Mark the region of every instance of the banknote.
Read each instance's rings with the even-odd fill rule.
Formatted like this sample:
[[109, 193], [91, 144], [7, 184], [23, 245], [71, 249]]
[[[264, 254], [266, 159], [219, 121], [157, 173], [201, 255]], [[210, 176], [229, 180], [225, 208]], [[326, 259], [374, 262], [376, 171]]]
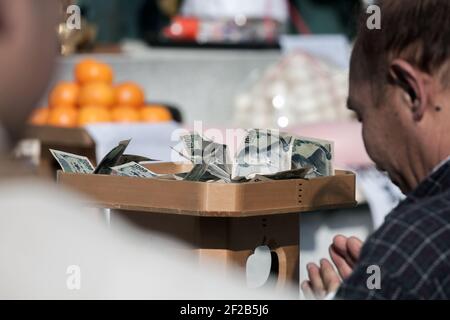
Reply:
[[227, 172], [231, 172], [232, 162], [228, 150], [228, 146], [224, 144], [217, 143], [203, 137], [199, 133], [194, 132], [181, 136], [185, 157], [189, 159], [193, 164], [200, 164], [205, 161], [209, 163], [214, 163], [218, 165]]
[[311, 168], [303, 177], [310, 178], [325, 176], [329, 176], [334, 174], [333, 165], [333, 143], [329, 141], [304, 137], [300, 137], [277, 131], [253, 129], [249, 130], [242, 147], [238, 151], [236, 158], [235, 166], [233, 170], [233, 179], [240, 177], [245, 177], [250, 180], [257, 175], [261, 176], [276, 175], [282, 172], [305, 168]]
[[193, 169], [184, 176], [183, 180], [190, 181], [198, 181], [202, 182], [211, 181], [217, 181], [222, 180], [228, 183], [232, 182], [231, 179], [231, 175], [215, 164], [211, 163], [209, 164], [205, 162], [203, 163], [194, 165]]
[[203, 155], [203, 161], [208, 165], [207, 171], [211, 174], [219, 178], [227, 181], [231, 181], [232, 165], [231, 160], [228, 153], [228, 146], [221, 144], [212, 142], [206, 145]]
[[[231, 182], [231, 173], [226, 171], [223, 167], [219, 165], [214, 163], [210, 163], [208, 166], [207, 171], [209, 173], [214, 177], [213, 179], [218, 178], [219, 180], [223, 180], [226, 182]], [[208, 179], [211, 180], [213, 180], [212, 179]]]
[[117, 147], [113, 148], [100, 162], [96, 169], [94, 170], [94, 174], [103, 174], [107, 175], [111, 173], [111, 167], [112, 167], [116, 166], [129, 144], [131, 140], [126, 140], [120, 142]]
[[50, 149], [50, 151], [54, 157], [60, 165], [63, 171], [69, 173], [80, 173], [89, 174], [94, 172], [94, 167], [88, 158], [84, 156], [81, 156], [65, 152]]
[[206, 174], [207, 174], [208, 165], [206, 163], [203, 163], [199, 164], [195, 164], [191, 171], [187, 173], [183, 180], [188, 181], [201, 181], [203, 176]]
[[159, 175], [155, 173], [143, 166], [135, 162], [131, 162], [129, 163], [113, 167], [111, 169], [115, 175], [130, 177], [154, 178], [155, 178]]
[[182, 141], [184, 153], [187, 159], [188, 159], [194, 164], [201, 164], [202, 162], [204, 149], [205, 149], [208, 143], [200, 134], [193, 132], [188, 134], [187, 134], [180, 137], [181, 141]]
[[181, 141], [183, 142], [184, 154], [179, 152], [182, 156], [186, 158], [194, 164], [193, 169], [184, 178], [184, 180], [191, 181], [205, 181], [218, 180], [222, 179], [231, 183], [231, 177], [232, 165], [227, 146], [222, 144], [217, 143], [204, 138], [199, 133], [191, 133], [181, 137]]
[[299, 179], [304, 179], [310, 172], [312, 168], [299, 168], [301, 169], [296, 169], [280, 172], [273, 174], [269, 174], [265, 175], [257, 174], [250, 178], [240, 177], [235, 178], [231, 181], [234, 183], [257, 182], [266, 181], [280, 180]]
[[286, 171], [278, 172], [274, 174], [264, 175], [258, 175], [255, 177], [263, 177], [270, 180], [277, 180], [298, 179], [302, 179], [306, 177], [310, 172], [312, 169], [309, 167], [305, 167], [303, 168], [295, 169]]
[[123, 154], [119, 159], [116, 164], [116, 166], [122, 165], [131, 162], [141, 163], [142, 162], [150, 162], [161, 161], [142, 156], [127, 154]]
[[178, 173], [176, 174], [159, 174], [157, 177], [157, 179], [164, 180], [170, 180], [177, 181], [184, 180], [184, 179], [187, 174], [185, 173]]
[[[219, 178], [214, 176], [208, 172], [208, 166], [202, 157], [200, 163], [194, 164], [194, 165], [190, 172], [180, 174], [170, 175], [165, 175], [165, 179], [177, 180], [196, 181], [209, 181], [214, 179], [218, 180]], [[188, 156], [172, 147], [170, 148], [177, 153], [182, 157], [192, 162], [194, 160]]]
[[[99, 164], [95, 169], [89, 160], [85, 157], [55, 150], [50, 150], [52, 154], [56, 159], [60, 165], [62, 169], [66, 172], [88, 173], [101, 174], [105, 174], [107, 175], [111, 173], [111, 167], [113, 167], [123, 163], [128, 160], [146, 160], [149, 158], [130, 155], [123, 155], [123, 154], [131, 140], [125, 140], [127, 141], [122, 141], [114, 148], [101, 160]], [[85, 164], [89, 161], [89, 165]]]
[[183, 152], [172, 149], [194, 164], [191, 171], [180, 174], [156, 174], [137, 162], [144, 161], [155, 161], [148, 158], [135, 155], [123, 155], [131, 140], [122, 141], [103, 158], [98, 167], [94, 168], [88, 158], [60, 151], [50, 150], [65, 172], [79, 173], [112, 174], [127, 176], [162, 179], [207, 182], [240, 183], [256, 181], [310, 178], [333, 175], [333, 163], [334, 151], [332, 142], [324, 140], [296, 136], [275, 130], [250, 129], [247, 133], [241, 145], [231, 161], [227, 146], [204, 138], [199, 133], [191, 133], [181, 137]]
[[292, 144], [293, 140], [292, 136], [273, 130], [252, 129], [248, 130], [243, 142], [236, 154], [233, 171], [233, 178], [241, 177], [252, 178], [256, 175], [274, 174], [281, 171], [286, 171], [291, 169]]
[[249, 129], [232, 162], [227, 153], [227, 146], [215, 143], [204, 138], [196, 133], [191, 133], [182, 137], [185, 157], [195, 164], [191, 172], [186, 175], [185, 179], [191, 181], [205, 181], [244, 182], [253, 179], [257, 176], [261, 177], [270, 177], [270, 179], [283, 179], [310, 178], [333, 175], [333, 144], [329, 141], [296, 136], [276, 130]]
[[334, 174], [333, 165], [333, 143], [329, 141], [310, 138], [299, 137], [295, 137], [295, 140], [293, 144], [292, 155], [292, 169], [309, 167], [313, 170], [305, 177], [310, 178], [325, 176], [330, 176]]

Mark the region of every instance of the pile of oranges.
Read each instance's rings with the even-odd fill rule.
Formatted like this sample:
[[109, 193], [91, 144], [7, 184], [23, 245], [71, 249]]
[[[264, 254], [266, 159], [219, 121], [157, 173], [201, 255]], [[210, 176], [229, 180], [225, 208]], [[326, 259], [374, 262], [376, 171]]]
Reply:
[[50, 93], [47, 107], [36, 109], [29, 120], [32, 125], [46, 125], [62, 127], [74, 127], [103, 122], [161, 122], [173, 120], [170, 111], [162, 105], [146, 105], [144, 91], [139, 85], [133, 82], [129, 82], [113, 85], [114, 74], [112, 68], [107, 64], [91, 59], [86, 59], [77, 64], [74, 71], [76, 82], [59, 82]]

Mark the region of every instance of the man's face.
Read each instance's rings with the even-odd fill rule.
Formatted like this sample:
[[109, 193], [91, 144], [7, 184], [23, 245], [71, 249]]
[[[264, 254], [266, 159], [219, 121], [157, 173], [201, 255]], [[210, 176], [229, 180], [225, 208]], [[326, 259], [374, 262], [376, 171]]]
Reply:
[[379, 169], [388, 173], [392, 181], [401, 188], [403, 192], [410, 192], [409, 188], [404, 178], [405, 174], [405, 167], [408, 163], [409, 143], [413, 139], [410, 125], [411, 121], [402, 111], [402, 104], [401, 97], [396, 90], [387, 86], [383, 91], [384, 98], [379, 100], [382, 102], [377, 105], [369, 83], [363, 83], [354, 81], [351, 76], [348, 104], [349, 109], [353, 110], [362, 124], [362, 132], [363, 138], [367, 152]]

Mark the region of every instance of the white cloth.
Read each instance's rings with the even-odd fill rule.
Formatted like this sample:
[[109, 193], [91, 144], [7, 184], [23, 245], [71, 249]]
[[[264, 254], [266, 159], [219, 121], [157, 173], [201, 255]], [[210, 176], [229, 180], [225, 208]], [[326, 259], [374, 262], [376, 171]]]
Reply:
[[113, 148], [122, 140], [133, 139], [125, 153], [148, 157], [154, 159], [169, 162], [171, 161], [176, 162], [182, 159], [175, 157], [170, 147], [178, 144], [179, 138], [176, 132], [180, 128], [178, 124], [173, 122], [157, 124], [118, 124], [106, 123], [90, 125], [85, 127], [89, 134], [96, 143], [96, 154], [98, 162]]

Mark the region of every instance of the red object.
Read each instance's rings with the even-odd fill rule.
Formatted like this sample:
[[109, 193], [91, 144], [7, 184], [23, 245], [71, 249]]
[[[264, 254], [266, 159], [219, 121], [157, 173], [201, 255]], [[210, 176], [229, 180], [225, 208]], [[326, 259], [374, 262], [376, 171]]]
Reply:
[[169, 26], [165, 28], [163, 32], [166, 37], [170, 39], [196, 41], [199, 29], [199, 19], [192, 17], [188, 17], [178, 16], [174, 18]]
[[311, 30], [310, 29], [306, 23], [299, 10], [290, 2], [289, 3], [289, 10], [292, 22], [295, 27], [300, 34], [311, 34]]

